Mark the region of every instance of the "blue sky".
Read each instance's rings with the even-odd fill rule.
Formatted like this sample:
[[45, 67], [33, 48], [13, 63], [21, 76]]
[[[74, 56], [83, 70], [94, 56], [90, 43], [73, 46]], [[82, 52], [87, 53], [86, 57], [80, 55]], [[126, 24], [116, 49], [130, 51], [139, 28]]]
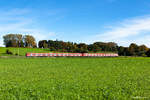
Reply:
[[9, 33], [15, 33], [30, 34], [34, 36], [37, 40], [50, 39], [55, 40], [55, 39], [67, 41], [78, 42], [84, 42], [89, 44], [98, 41], [108, 42], [111, 41], [116, 42], [120, 45], [127, 46], [132, 42], [136, 43], [140, 45], [145, 44], [150, 47], [150, 0], [0, 0], [0, 46], [4, 45], [3, 44], [2, 36]]

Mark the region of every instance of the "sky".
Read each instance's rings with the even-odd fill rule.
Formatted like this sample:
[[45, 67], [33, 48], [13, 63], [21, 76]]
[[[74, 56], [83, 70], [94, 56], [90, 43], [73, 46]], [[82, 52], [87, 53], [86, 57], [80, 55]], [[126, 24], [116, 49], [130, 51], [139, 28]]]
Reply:
[[20, 33], [26, 35], [33, 35], [38, 43], [39, 40], [59, 40], [75, 42], [80, 43], [80, 42], [90, 44], [94, 42], [115, 42], [119, 44], [117, 45], [127, 46], [131, 43], [136, 43], [140, 45], [144, 44], [150, 47], [150, 0], [0, 0], [0, 46], [3, 46], [3, 36], [10, 33], [18, 34]]

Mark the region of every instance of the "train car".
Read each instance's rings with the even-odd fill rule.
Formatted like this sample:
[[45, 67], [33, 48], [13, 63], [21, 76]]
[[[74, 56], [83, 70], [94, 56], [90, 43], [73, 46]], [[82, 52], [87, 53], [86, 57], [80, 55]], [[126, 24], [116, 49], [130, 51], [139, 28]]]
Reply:
[[81, 57], [82, 55], [82, 53], [27, 53], [26, 56], [29, 57]]
[[118, 54], [110, 53], [83, 53], [83, 56], [86, 57], [118, 57]]
[[27, 52], [26, 57], [118, 57], [118, 54], [112, 53], [28, 53]]

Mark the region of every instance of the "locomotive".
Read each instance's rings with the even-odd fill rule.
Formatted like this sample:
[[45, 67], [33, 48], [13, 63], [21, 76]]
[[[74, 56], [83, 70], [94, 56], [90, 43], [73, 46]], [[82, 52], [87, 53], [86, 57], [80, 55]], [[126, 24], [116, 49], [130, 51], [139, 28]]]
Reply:
[[27, 52], [26, 57], [118, 57], [118, 54], [116, 53], [28, 53]]

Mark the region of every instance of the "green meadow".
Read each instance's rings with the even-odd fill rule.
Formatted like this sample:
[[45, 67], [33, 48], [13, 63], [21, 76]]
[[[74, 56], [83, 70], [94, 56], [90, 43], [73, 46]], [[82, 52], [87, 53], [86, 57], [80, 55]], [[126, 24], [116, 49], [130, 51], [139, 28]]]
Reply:
[[142, 100], [146, 100], [150, 99], [150, 58], [91, 58], [22, 58], [0, 58], [0, 100], [135, 100], [139, 99]]
[[[25, 56], [27, 52], [28, 53], [48, 53], [51, 51], [48, 49], [34, 48], [18, 48], [10, 47], [8, 48], [4, 47], [0, 47], [0, 56], [14, 56], [16, 53], [20, 55], [18, 56]], [[10, 55], [6, 54], [6, 50], [8, 50], [12, 52], [13, 54], [14, 55]]]

